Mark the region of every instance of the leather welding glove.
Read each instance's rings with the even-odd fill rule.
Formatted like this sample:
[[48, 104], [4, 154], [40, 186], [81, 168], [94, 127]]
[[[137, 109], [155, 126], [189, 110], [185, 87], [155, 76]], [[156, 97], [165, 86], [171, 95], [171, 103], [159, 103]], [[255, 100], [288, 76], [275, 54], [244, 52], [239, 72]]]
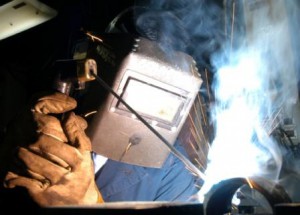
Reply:
[[[59, 93], [56, 93], [51, 95], [40, 98], [35, 105], [32, 111], [34, 120], [37, 124], [37, 131], [38, 136], [37, 141], [31, 144], [27, 147], [19, 147], [17, 153], [17, 158], [23, 163], [24, 171], [9, 171], [5, 178], [5, 187], [12, 188], [19, 186], [26, 188], [29, 194], [35, 202], [42, 206], [76, 205], [101, 203], [103, 200], [94, 180], [94, 171], [93, 162], [91, 156], [91, 143], [84, 130], [87, 126], [86, 121], [72, 112], [64, 113], [71, 110], [76, 107], [76, 101], [67, 95]], [[65, 114], [63, 121], [52, 114]], [[26, 172], [26, 174], [19, 174], [19, 172]]]

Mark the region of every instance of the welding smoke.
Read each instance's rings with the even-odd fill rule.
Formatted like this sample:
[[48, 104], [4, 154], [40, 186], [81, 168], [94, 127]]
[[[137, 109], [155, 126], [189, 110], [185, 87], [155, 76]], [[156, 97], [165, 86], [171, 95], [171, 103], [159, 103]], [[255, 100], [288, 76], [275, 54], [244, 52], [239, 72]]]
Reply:
[[[215, 184], [221, 180], [236, 177], [261, 176], [279, 182], [283, 176], [283, 162], [285, 154], [277, 140], [272, 137], [272, 133], [280, 123], [283, 115], [290, 115], [289, 111], [298, 103], [298, 80], [296, 58], [293, 41], [293, 30], [290, 19], [290, 14], [295, 14], [297, 7], [289, 5], [296, 2], [278, 0], [274, 1], [258, 0], [256, 1], [244, 1], [242, 5], [244, 25], [244, 32], [231, 31], [231, 40], [224, 44], [224, 49], [219, 53], [212, 54], [212, 62], [216, 71], [212, 87], [215, 93], [216, 99], [211, 111], [215, 129], [215, 137], [208, 156], [209, 162], [206, 171], [207, 179], [204, 186], [200, 192], [200, 198]], [[240, 38], [244, 39], [239, 41], [239, 46], [233, 46], [233, 38]], [[233, 29], [235, 23], [231, 23]], [[242, 17], [234, 17], [239, 19]]]
[[[207, 68], [211, 71], [212, 79], [210, 86], [214, 95], [214, 100], [210, 101], [210, 118], [215, 130], [214, 135], [208, 155], [208, 164], [205, 172], [206, 180], [199, 194], [200, 201], [213, 185], [221, 180], [236, 177], [261, 176], [279, 182], [286, 186], [289, 182], [283, 174], [285, 166], [286, 153], [279, 142], [272, 134], [285, 116], [291, 116], [293, 108], [298, 104], [298, 73], [300, 66], [299, 59], [299, 41], [296, 35], [299, 35], [299, 4], [297, 0], [247, 0], [242, 1], [228, 0], [221, 1], [187, 0], [166, 0], [162, 1], [152, 1], [146, 6], [150, 9], [145, 16], [140, 16], [137, 23], [141, 32], [147, 33], [167, 48], [176, 48], [191, 54], [197, 62], [201, 72], [201, 68]], [[296, 161], [290, 159], [292, 171], [298, 175], [298, 169], [294, 168]], [[152, 29], [157, 29], [159, 25], [159, 34]], [[205, 88], [202, 93], [207, 96]]]

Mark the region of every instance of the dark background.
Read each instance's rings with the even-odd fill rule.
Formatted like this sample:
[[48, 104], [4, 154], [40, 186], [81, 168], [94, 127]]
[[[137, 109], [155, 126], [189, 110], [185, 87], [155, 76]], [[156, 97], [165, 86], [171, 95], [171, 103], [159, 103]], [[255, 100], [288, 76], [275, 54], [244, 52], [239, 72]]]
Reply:
[[0, 62], [0, 123], [1, 133], [5, 132], [5, 128], [7, 124], [35, 92], [49, 89], [52, 83], [53, 75], [49, 68], [55, 59], [68, 58], [69, 43], [72, 33], [80, 30], [80, 29], [104, 31], [110, 21], [125, 8], [133, 4], [133, 0], [123, 1], [112, 0], [108, 1], [75, 0], [77, 1], [65, 0], [58, 1], [43, 1], [48, 5], [58, 11], [58, 15], [53, 19], [40, 25], [1, 41], [0, 42], [1, 57]]
[[[209, 10], [205, 10], [206, 5], [215, 5], [220, 10], [222, 6], [219, 0], [210, 1], [200, 0], [167, 0], [161, 1], [139, 0], [111, 0], [107, 1], [99, 0], [40, 0], [44, 3], [58, 11], [58, 15], [53, 19], [23, 32], [0, 41], [0, 48], [1, 52], [0, 63], [0, 143], [5, 133], [8, 125], [17, 115], [28, 102], [34, 93], [50, 89], [53, 83], [54, 73], [51, 67], [56, 59], [66, 59], [71, 58], [70, 53], [70, 43], [75, 33], [81, 30], [100, 33], [105, 31], [112, 20], [125, 9], [130, 7], [137, 6], [147, 7], [152, 10], [169, 11], [176, 13], [183, 12], [180, 17], [185, 17], [189, 11], [183, 11], [188, 6], [193, 4], [205, 9], [197, 15], [191, 23], [181, 20], [185, 28], [184, 32], [176, 29], [165, 37], [173, 39], [177, 44], [176, 38], [179, 34], [188, 44], [186, 51], [193, 55], [196, 48], [204, 50], [202, 55], [193, 56], [203, 68], [209, 66], [209, 55], [217, 46], [216, 42], [211, 45], [215, 37], [220, 37], [221, 33], [217, 35], [219, 31], [215, 31], [219, 25], [209, 20], [211, 15]], [[202, 25], [207, 22], [214, 30], [213, 34], [205, 29], [199, 34], [195, 34], [195, 25]], [[218, 11], [216, 14], [211, 14], [218, 20], [222, 19], [222, 14]], [[161, 26], [162, 32], [166, 27], [173, 26], [172, 22]], [[194, 38], [190, 37], [189, 34], [194, 34]], [[7, 2], [7, 0], [0, 2], [0, 3]], [[206, 47], [208, 43], [210, 47]], [[204, 85], [208, 82], [204, 81]]]

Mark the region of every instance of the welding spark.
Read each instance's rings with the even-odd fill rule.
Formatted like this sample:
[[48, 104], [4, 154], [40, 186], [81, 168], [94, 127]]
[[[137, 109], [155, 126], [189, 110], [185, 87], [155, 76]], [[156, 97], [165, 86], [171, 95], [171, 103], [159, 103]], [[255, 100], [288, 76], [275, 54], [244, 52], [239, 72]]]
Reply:
[[98, 112], [96, 111], [91, 111], [85, 114], [84, 115], [85, 118]]
[[246, 177], [246, 180], [250, 188], [253, 189], [254, 188], [251, 181], [250, 181], [249, 177]]
[[96, 41], [102, 42], [104, 41], [100, 38], [96, 36], [91, 34], [92, 33], [86, 32], [87, 37], [88, 35], [93, 41], [97, 40]]

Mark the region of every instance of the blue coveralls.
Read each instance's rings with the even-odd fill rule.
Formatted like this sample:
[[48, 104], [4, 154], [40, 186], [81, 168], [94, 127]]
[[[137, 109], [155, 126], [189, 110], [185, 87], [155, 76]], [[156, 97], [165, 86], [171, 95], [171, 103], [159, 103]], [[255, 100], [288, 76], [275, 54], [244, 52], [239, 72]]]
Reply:
[[[171, 153], [170, 153], [162, 168], [154, 168], [144, 167], [123, 163], [108, 159], [106, 163], [96, 174], [96, 182], [103, 196], [104, 202], [125, 201], [166, 201], [189, 202], [198, 202], [196, 193], [199, 191], [200, 179], [192, 174], [178, 158]], [[183, 153], [183, 147], [176, 143], [176, 148]]]

